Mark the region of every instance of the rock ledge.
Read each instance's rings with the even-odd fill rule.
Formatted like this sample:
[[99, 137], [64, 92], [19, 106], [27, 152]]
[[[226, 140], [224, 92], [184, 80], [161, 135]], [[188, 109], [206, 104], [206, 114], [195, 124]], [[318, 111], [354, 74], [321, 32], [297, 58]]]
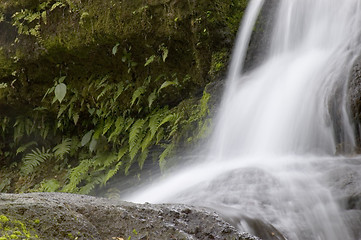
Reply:
[[23, 236], [27, 239], [47, 239], [112, 239], [120, 240], [137, 239], [216, 239], [260, 240], [246, 233], [241, 233], [220, 218], [218, 214], [208, 209], [176, 204], [163, 204], [159, 205], [147, 204], [137, 204], [87, 196], [62, 193], [31, 193], [27, 194], [0, 194], [0, 239], [10, 239], [11, 235]]

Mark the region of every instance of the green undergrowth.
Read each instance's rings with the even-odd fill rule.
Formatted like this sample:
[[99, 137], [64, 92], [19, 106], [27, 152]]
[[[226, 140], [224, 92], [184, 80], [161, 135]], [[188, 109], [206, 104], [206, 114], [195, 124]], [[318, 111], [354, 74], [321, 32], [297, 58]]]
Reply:
[[136, 175], [140, 177], [146, 161], [159, 166], [162, 171], [167, 170], [169, 159], [180, 151], [181, 147], [193, 147], [207, 137], [211, 127], [210, 111], [212, 107], [209, 103], [213, 93], [207, 90], [206, 86], [216, 80], [225, 70], [234, 37], [247, 2], [240, 0], [212, 1], [201, 0], [193, 1], [161, 0], [143, 1], [137, 0], [131, 1], [95, 0], [91, 1], [61, 0], [5, 0], [0, 3], [0, 26], [7, 34], [0, 36], [0, 149], [0, 192], [59, 191], [89, 194], [104, 186], [116, 175]]

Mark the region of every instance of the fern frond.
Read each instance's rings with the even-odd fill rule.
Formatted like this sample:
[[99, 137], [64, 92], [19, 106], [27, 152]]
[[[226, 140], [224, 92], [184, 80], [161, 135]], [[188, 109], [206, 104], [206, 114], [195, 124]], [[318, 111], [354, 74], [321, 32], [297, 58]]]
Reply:
[[170, 156], [170, 155], [174, 149], [176, 144], [172, 143], [168, 145], [162, 153], [159, 158], [159, 165], [161, 169], [161, 171], [164, 171], [165, 169], [166, 162], [166, 158]]
[[117, 85], [117, 91], [114, 96], [114, 101], [116, 101], [123, 92], [124, 90], [124, 86], [122, 82], [118, 84]]
[[110, 118], [106, 120], [103, 130], [102, 134], [105, 135], [112, 126], [113, 124], [113, 120]]
[[108, 139], [109, 142], [112, 141], [113, 137], [115, 139], [123, 130], [124, 129], [125, 121], [123, 117], [118, 117], [115, 123], [115, 125], [116, 129], [111, 133]]
[[114, 168], [109, 171], [108, 172], [105, 176], [102, 181], [101, 186], [105, 186], [108, 180], [114, 176], [118, 171], [120, 167], [121, 167], [123, 163], [121, 161], [119, 162], [118, 162]]
[[168, 115], [164, 118], [163, 119], [159, 125], [159, 127], [160, 127], [166, 123], [169, 122], [175, 121], [177, 119], [177, 115], [173, 113], [174, 114], [170, 114]]
[[89, 194], [96, 186], [97, 185], [101, 184], [103, 180], [104, 176], [95, 176], [97, 177], [90, 176], [91, 180], [91, 181], [86, 184], [85, 186], [81, 187], [78, 193], [81, 194]]
[[158, 129], [161, 125], [162, 121], [163, 121], [165, 112], [163, 111], [158, 111], [158, 112], [152, 115], [149, 120], [149, 126], [151, 134], [151, 138], [153, 138], [155, 135]]
[[45, 192], [53, 192], [57, 191], [60, 187], [60, 182], [55, 179], [49, 179], [51, 180], [46, 180], [42, 181], [40, 185], [41, 185], [39, 189], [36, 191]]
[[49, 159], [53, 156], [50, 152], [50, 150], [45, 151], [45, 150], [43, 147], [42, 150], [41, 150], [37, 148], [34, 150], [32, 150], [32, 152], [25, 155], [23, 159], [23, 164], [20, 169], [23, 174], [26, 175], [27, 175], [33, 172], [35, 168], [41, 164], [42, 163]]
[[72, 140], [68, 138], [67, 139], [63, 139], [63, 140], [60, 144], [56, 145], [53, 149], [54, 156], [60, 159], [64, 159], [64, 155], [70, 153], [71, 148], [72, 144]]
[[146, 149], [143, 151], [142, 152], [139, 159], [138, 158], [138, 163], [141, 170], [142, 170], [142, 169], [144, 165], [144, 163], [148, 156], [149, 152], [149, 151], [150, 150]]
[[98, 95], [96, 99], [98, 100], [104, 96], [109, 90], [112, 90], [110, 89], [114, 86], [110, 85], [106, 85], [108, 86], [105, 86], [101, 93]]
[[153, 103], [156, 99], [157, 97], [157, 93], [155, 89], [148, 97], [148, 106], [150, 109]]
[[129, 136], [129, 150], [131, 159], [133, 159], [140, 148], [141, 147], [139, 143], [144, 139], [139, 139], [141, 138], [141, 134], [143, 130], [144, 129], [142, 129], [146, 121], [147, 120], [142, 119], [138, 119], [133, 125], [130, 131]]
[[128, 149], [128, 146], [127, 146], [123, 147], [123, 148], [119, 150], [117, 158], [117, 161], [120, 161], [123, 157], [128, 151], [129, 147]]
[[20, 153], [22, 153], [30, 147], [34, 145], [36, 145], [38, 144], [34, 141], [32, 141], [28, 143], [21, 146], [17, 149], [16, 154], [17, 155]]
[[152, 136], [150, 131], [148, 131], [145, 138], [144, 139], [141, 145], [142, 151], [142, 152], [149, 147], [151, 142], [152, 142]]
[[88, 170], [93, 166], [93, 164], [92, 160], [88, 159], [83, 159], [78, 166], [70, 170], [70, 173], [68, 179], [69, 179], [69, 183], [61, 190], [64, 192], [78, 192], [78, 188], [77, 185], [87, 177]]
[[129, 159], [126, 163], [124, 171], [125, 175], [128, 175], [129, 174], [129, 170], [132, 165], [134, 161], [134, 159]]
[[93, 164], [94, 167], [101, 167], [101, 169], [107, 168], [108, 167], [116, 161], [117, 161], [117, 155], [116, 155], [112, 153], [104, 152], [105, 153], [100, 153], [96, 155], [93, 159], [94, 163]]
[[[136, 100], [140, 98], [141, 95], [145, 93], [146, 90], [145, 87], [142, 86], [142, 87], [137, 88], [136, 91], [135, 90], [132, 97], [131, 106], [133, 106]], [[138, 101], [139, 103], [139, 100]]]

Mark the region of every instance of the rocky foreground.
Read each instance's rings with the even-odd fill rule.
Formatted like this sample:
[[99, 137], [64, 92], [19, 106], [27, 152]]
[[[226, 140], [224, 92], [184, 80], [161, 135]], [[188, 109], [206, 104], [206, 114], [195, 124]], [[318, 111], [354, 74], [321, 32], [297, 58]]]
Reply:
[[245, 233], [241, 233], [224, 221], [214, 212], [210, 210], [183, 205], [169, 205], [137, 204], [88, 196], [59, 193], [31, 193], [29, 194], [0, 194], [0, 239], [87, 239], [117, 240], [140, 239], [208, 239], [257, 240], [257, 238]]

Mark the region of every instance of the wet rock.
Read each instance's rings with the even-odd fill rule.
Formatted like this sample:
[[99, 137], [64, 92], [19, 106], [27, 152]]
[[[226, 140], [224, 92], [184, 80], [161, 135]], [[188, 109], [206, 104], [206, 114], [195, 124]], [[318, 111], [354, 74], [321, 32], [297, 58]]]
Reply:
[[349, 82], [348, 95], [350, 106], [351, 116], [354, 124], [356, 136], [356, 142], [359, 148], [361, 147], [361, 57], [359, 57], [354, 63], [353, 68], [352, 66], [351, 74]]
[[329, 183], [331, 191], [335, 197], [339, 201], [341, 206], [347, 210], [361, 210], [361, 159], [348, 159], [344, 160], [341, 160], [336, 163], [332, 162], [329, 162], [328, 169], [325, 173], [325, 181]]
[[[38, 235], [40, 239], [129, 239], [179, 239], [228, 239], [257, 240], [257, 238], [245, 233], [241, 233], [220, 218], [216, 213], [206, 209], [182, 205], [168, 205], [136, 204], [87, 196], [59, 193], [31, 193], [18, 195], [12, 194], [0, 194], [0, 216], [4, 216], [14, 222], [22, 222], [25, 227]], [[0, 228], [0, 232], [5, 236], [4, 230]]]
[[324, 170], [324, 181], [328, 183], [330, 187], [332, 195], [339, 201], [339, 205], [342, 210], [342, 218], [346, 224], [348, 228], [351, 235], [352, 239], [361, 239], [361, 231], [360, 227], [361, 223], [361, 159], [343, 159], [345, 160], [331, 161], [327, 163], [329, 164], [321, 166]]

